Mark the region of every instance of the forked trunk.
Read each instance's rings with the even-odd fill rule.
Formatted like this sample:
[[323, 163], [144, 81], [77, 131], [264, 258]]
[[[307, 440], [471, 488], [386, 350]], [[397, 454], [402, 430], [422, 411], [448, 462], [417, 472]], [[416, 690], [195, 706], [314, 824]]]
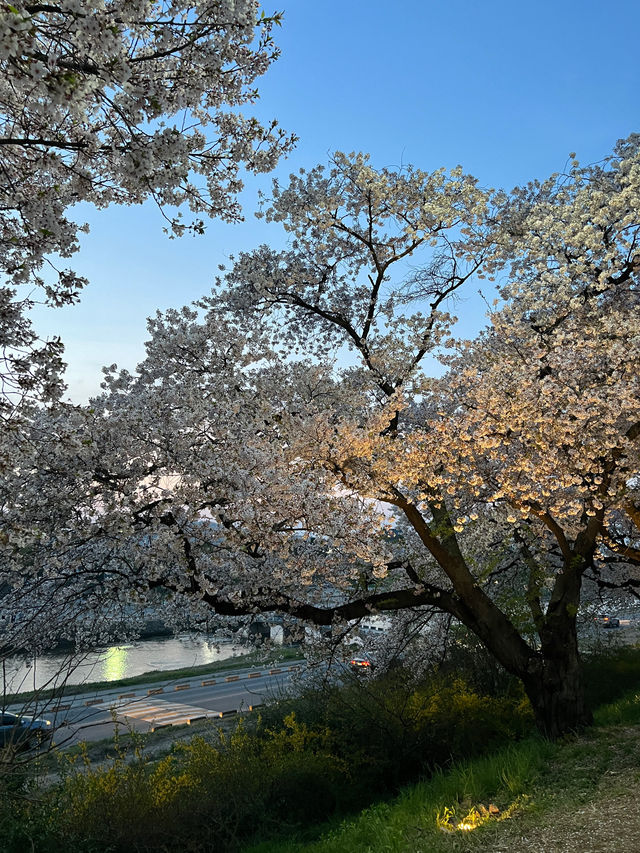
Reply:
[[585, 701], [583, 672], [577, 645], [573, 645], [547, 650], [547, 654], [537, 660], [529, 673], [523, 679], [526, 692], [531, 703], [538, 729], [547, 737], [554, 739], [566, 734], [574, 732], [592, 724], [593, 716]]
[[[586, 702], [583, 670], [574, 626], [565, 623], [552, 635], [547, 626], [541, 649], [535, 652], [529, 648], [523, 653], [524, 641], [514, 632], [509, 636], [485, 632], [481, 638], [489, 650], [506, 669], [521, 680], [532, 707], [537, 728], [544, 735], [552, 739], [583, 729], [593, 723], [593, 716]], [[469, 620], [469, 628], [474, 624]]]
[[477, 634], [489, 650], [506, 669], [522, 681], [533, 710], [537, 727], [542, 734], [553, 739], [593, 724], [592, 714], [585, 701], [584, 678], [579, 652], [575, 618], [577, 595], [569, 600], [561, 597], [550, 606], [539, 631], [540, 649], [533, 650], [509, 622], [505, 627], [505, 616], [491, 604], [486, 607], [482, 620], [469, 618], [469, 612], [465, 613], [467, 626]]

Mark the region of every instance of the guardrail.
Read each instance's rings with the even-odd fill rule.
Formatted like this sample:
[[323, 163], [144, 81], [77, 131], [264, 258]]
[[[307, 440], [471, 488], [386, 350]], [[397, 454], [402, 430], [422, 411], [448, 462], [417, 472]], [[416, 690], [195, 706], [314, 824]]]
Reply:
[[[173, 691], [181, 691], [201, 687], [212, 686], [224, 682], [228, 683], [278, 675], [301, 670], [301, 665], [295, 664], [283, 667], [275, 667], [271, 669], [262, 671], [253, 671], [242, 674], [235, 674], [200, 680], [199, 685], [195, 683], [181, 683], [173, 685]], [[144, 688], [121, 694], [114, 697], [105, 696], [88, 699], [80, 699], [78, 703], [88, 707], [95, 705], [113, 698], [120, 700], [161, 694], [171, 689], [171, 684], [152, 688]], [[52, 713], [69, 710], [73, 707], [73, 700], [69, 703], [55, 706], [50, 709]]]
[[[173, 685], [173, 691], [181, 691], [199, 687], [213, 686], [217, 683], [243, 681], [263, 677], [268, 677], [301, 670], [301, 664], [294, 664], [283, 667], [275, 667], [271, 669], [262, 671], [253, 671], [241, 674], [234, 674], [206, 679], [201, 679], [199, 685], [195, 683], [181, 683]], [[133, 691], [115, 696], [104, 695], [88, 699], [79, 697], [76, 704], [89, 707], [111, 700], [135, 699], [144, 696], [151, 696], [161, 694], [171, 689], [171, 684], [162, 686], [149, 688], [141, 686], [140, 690]], [[72, 709], [75, 704], [72, 697], [68, 697], [71, 701], [64, 704], [59, 704], [51, 707], [50, 712], [54, 714]], [[259, 707], [259, 705], [254, 705], [249, 708]]]

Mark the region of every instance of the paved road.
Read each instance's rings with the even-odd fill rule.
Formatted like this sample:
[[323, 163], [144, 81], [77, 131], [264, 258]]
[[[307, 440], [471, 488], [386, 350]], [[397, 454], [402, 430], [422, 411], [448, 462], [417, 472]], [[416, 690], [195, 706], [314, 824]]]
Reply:
[[218, 719], [243, 711], [249, 711], [287, 690], [294, 675], [304, 665], [304, 661], [262, 669], [247, 669], [182, 680], [138, 685], [128, 691], [124, 688], [96, 692], [66, 698], [47, 707], [20, 709], [20, 713], [34, 713], [51, 721], [55, 729], [54, 742], [60, 745], [70, 745], [82, 740], [91, 741], [112, 736], [114, 729], [114, 715], [119, 724], [137, 731], [145, 732], [172, 725], [182, 725], [206, 718]]

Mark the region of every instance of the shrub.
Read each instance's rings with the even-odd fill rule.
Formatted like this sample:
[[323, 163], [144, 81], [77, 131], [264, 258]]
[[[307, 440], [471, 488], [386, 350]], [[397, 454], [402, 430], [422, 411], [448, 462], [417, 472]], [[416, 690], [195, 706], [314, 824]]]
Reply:
[[584, 660], [584, 669], [586, 696], [588, 702], [592, 708], [619, 698], [629, 691], [640, 687], [640, 649], [633, 647], [614, 649], [607, 653], [586, 656]]
[[330, 733], [332, 749], [336, 756], [348, 762], [352, 770], [353, 783], [347, 795], [349, 802], [341, 804], [348, 808], [369, 801], [373, 793], [385, 793], [432, 771], [434, 767], [447, 765], [452, 759], [477, 754], [499, 744], [522, 737], [533, 728], [533, 720], [528, 701], [520, 687], [510, 684], [508, 694], [490, 696], [482, 693], [464, 679], [435, 674], [416, 683], [409, 671], [397, 669], [379, 679], [355, 679], [345, 686], [332, 685], [306, 691], [302, 696], [287, 700], [265, 711], [265, 719], [273, 725], [279, 715], [294, 710], [297, 718], [311, 727], [324, 726]]
[[91, 768], [72, 774], [57, 791], [50, 825], [51, 839], [41, 850], [107, 850], [117, 853], [167, 850], [167, 846], [182, 851], [231, 851], [257, 833], [272, 833], [286, 825], [291, 826], [321, 820], [332, 814], [349, 780], [347, 765], [329, 752], [329, 733], [325, 730], [313, 731], [289, 715], [279, 728], [250, 734], [241, 723], [233, 734], [213, 744], [201, 737], [177, 745], [169, 755], [155, 764], [142, 755], [129, 765], [117, 758], [109, 768]]
[[303, 695], [266, 710], [252, 732], [241, 723], [231, 735], [218, 734], [212, 741], [200, 737], [175, 745], [171, 753], [159, 761], [151, 761], [139, 747], [131, 760], [118, 750], [109, 767], [93, 767], [85, 756], [85, 767], [73, 770], [61, 784], [37, 801], [22, 806], [19, 821], [4, 832], [7, 853], [61, 853], [73, 848], [78, 853], [160, 853], [170, 848], [186, 853], [228, 853], [251, 839], [299, 828], [357, 809], [452, 760], [476, 754], [523, 735], [532, 725], [530, 710], [521, 693], [487, 696], [465, 679], [434, 675], [417, 683], [409, 672], [398, 669], [379, 679], [353, 679], [349, 684], [308, 690]]

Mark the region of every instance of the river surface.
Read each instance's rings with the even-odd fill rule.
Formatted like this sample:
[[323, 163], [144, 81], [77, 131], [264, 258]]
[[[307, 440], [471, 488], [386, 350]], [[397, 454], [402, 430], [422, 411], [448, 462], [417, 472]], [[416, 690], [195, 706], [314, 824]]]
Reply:
[[63, 683], [72, 684], [99, 681], [112, 681], [154, 671], [162, 671], [206, 664], [227, 659], [250, 650], [246, 647], [231, 643], [215, 641], [201, 635], [184, 634], [176, 636], [141, 640], [133, 643], [101, 648], [91, 652], [80, 654], [73, 652], [44, 654], [34, 659], [24, 655], [17, 655], [7, 659], [3, 664], [5, 692], [10, 693], [54, 687]]

